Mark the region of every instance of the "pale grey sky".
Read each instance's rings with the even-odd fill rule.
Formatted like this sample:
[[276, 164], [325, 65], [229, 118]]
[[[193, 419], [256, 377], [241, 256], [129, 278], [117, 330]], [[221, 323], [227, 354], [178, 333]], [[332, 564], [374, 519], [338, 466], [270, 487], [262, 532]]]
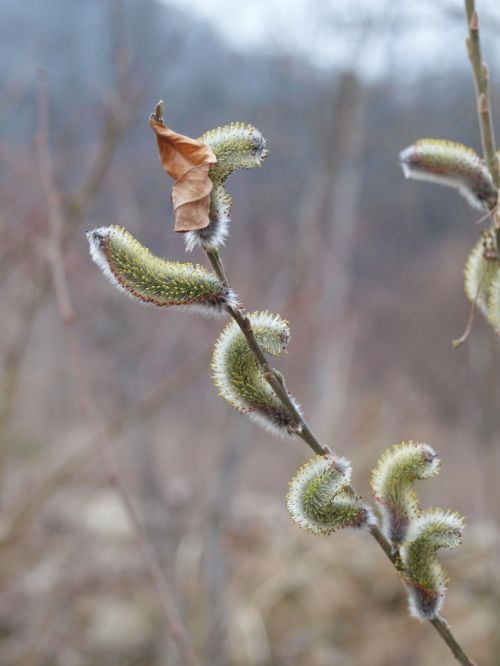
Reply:
[[[316, 65], [344, 65], [356, 58], [357, 64], [366, 75], [375, 77], [385, 72], [390, 67], [413, 65], [413, 70], [438, 64], [443, 71], [456, 65], [462, 57], [466, 60], [464, 43], [465, 25], [462, 0], [208, 0], [161, 0], [167, 3], [179, 6], [210, 23], [225, 39], [238, 49], [247, 50], [298, 53]], [[484, 23], [484, 42], [490, 61], [499, 59], [500, 51], [497, 37], [500, 33], [500, 0], [477, 0], [478, 9], [493, 18], [496, 25]], [[347, 21], [354, 28], [350, 29], [344, 25]]]

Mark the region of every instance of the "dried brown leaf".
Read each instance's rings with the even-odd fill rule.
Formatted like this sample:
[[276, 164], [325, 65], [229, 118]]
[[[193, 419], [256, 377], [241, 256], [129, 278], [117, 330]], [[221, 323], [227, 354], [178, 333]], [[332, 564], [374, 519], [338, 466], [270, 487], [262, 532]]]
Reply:
[[210, 224], [209, 216], [210, 196], [213, 186], [209, 176], [209, 168], [218, 161], [216, 156], [208, 146], [194, 139], [175, 132], [161, 122], [153, 115], [148, 122], [156, 135], [160, 161], [163, 168], [175, 181], [172, 190], [172, 200], [175, 217], [175, 231], [182, 232], [205, 228]]

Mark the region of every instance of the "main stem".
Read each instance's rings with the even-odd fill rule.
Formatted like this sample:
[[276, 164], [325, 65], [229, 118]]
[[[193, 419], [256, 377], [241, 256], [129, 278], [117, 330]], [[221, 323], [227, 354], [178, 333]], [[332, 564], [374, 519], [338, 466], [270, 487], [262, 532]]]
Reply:
[[[248, 344], [263, 372], [264, 377], [274, 391], [276, 395], [299, 426], [297, 434], [317, 455], [326, 455], [332, 452], [330, 448], [322, 444], [314, 434], [307, 422], [297, 409], [288, 393], [283, 376], [275, 369], [271, 367], [255, 336], [250, 320], [244, 309], [227, 305], [226, 308], [228, 312], [238, 325], [246, 339]], [[477, 666], [468, 657], [454, 637], [449, 626], [445, 620], [437, 616], [429, 621], [448, 646], [457, 661], [464, 666]], [[370, 533], [399, 573], [400, 567], [400, 560], [399, 553], [386, 538], [377, 525], [368, 528]], [[226, 287], [230, 286], [217, 248], [204, 249], [214, 271], [220, 280]]]
[[491, 118], [491, 108], [489, 96], [489, 76], [487, 66], [482, 57], [479, 27], [479, 20], [475, 5], [475, 0], [465, 0], [465, 7], [468, 29], [467, 48], [473, 71], [477, 100], [477, 109], [480, 127], [483, 152], [493, 179], [494, 185], [498, 188], [500, 184], [499, 167], [496, 152], [494, 128]]
[[[499, 163], [496, 151], [495, 134], [491, 114], [491, 107], [489, 93], [489, 75], [487, 66], [482, 57], [479, 24], [479, 20], [474, 0], [465, 0], [465, 10], [469, 35], [466, 42], [469, 57], [472, 67], [475, 85], [477, 101], [477, 111], [480, 129], [483, 153], [496, 188], [500, 189], [500, 178]], [[500, 208], [498, 202], [492, 213], [492, 229], [496, 234], [497, 248], [500, 248]]]

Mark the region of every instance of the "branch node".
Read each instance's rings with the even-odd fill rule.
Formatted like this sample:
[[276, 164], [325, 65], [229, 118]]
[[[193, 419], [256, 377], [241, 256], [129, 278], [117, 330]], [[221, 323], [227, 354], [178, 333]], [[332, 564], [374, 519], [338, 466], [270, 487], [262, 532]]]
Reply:
[[488, 113], [488, 102], [487, 97], [485, 93], [481, 93], [478, 97], [478, 109], [479, 113], [484, 114]]

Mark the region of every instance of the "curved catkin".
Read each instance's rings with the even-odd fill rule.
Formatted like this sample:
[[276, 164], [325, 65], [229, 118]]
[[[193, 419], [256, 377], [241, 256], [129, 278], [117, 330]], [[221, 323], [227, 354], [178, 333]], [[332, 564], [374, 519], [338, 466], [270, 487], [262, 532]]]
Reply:
[[142, 245], [126, 230], [117, 226], [98, 228], [87, 233], [92, 258], [112, 284], [128, 295], [143, 302], [162, 307], [176, 305], [206, 314], [219, 315], [225, 313], [224, 305], [236, 306], [236, 299], [234, 293], [222, 285], [216, 276], [201, 266], [167, 261], [154, 255]]
[[346, 459], [328, 455], [313, 458], [300, 468], [290, 484], [286, 500], [288, 511], [293, 521], [301, 528], [315, 534], [330, 534], [341, 528], [350, 527], [368, 527], [377, 523], [369, 506], [363, 503], [350, 487], [351, 471], [350, 463]]
[[497, 331], [500, 326], [500, 263], [498, 259], [489, 255], [490, 249], [491, 232], [487, 231], [475, 245], [467, 260], [464, 271], [464, 284], [465, 292], [469, 300], [476, 305]]
[[423, 512], [413, 521], [407, 535], [407, 540], [401, 549], [402, 575], [408, 589], [408, 597], [410, 613], [416, 618], [424, 620], [432, 619], [438, 615], [443, 602], [446, 589], [446, 578], [445, 573], [436, 555], [436, 551], [440, 548], [454, 548], [461, 544], [464, 525], [464, 519], [457, 514], [439, 509], [433, 509]]
[[185, 237], [186, 249], [191, 250], [199, 244], [206, 249], [219, 247], [225, 243], [229, 232], [232, 198], [225, 186], [226, 179], [237, 169], [241, 168], [246, 169], [260, 167], [267, 155], [266, 142], [259, 130], [252, 126], [240, 122], [236, 122], [207, 132], [200, 137], [199, 141], [208, 146], [216, 156], [218, 162], [210, 168], [209, 176], [213, 183], [213, 187], [210, 200], [209, 225], [205, 228], [188, 232]]
[[[240, 412], [249, 414], [250, 418], [277, 435], [296, 434], [300, 427], [278, 399], [264, 377], [263, 373], [236, 322], [232, 321], [224, 328], [215, 345], [212, 360], [213, 378], [221, 396]], [[290, 334], [288, 323], [278, 315], [274, 315], [266, 311], [248, 314], [257, 341], [265, 353], [276, 356], [286, 349]]]
[[418, 508], [418, 498], [413, 488], [413, 483], [417, 480], [427, 479], [437, 474], [440, 466], [440, 462], [434, 450], [426, 444], [409, 441], [398, 444], [390, 448], [382, 455], [373, 471], [371, 484], [374, 496], [379, 505], [382, 515], [382, 529], [386, 537], [395, 545], [399, 545], [404, 540], [411, 521]]
[[428, 139], [421, 139], [401, 152], [400, 159], [404, 175], [408, 178], [433, 182], [455, 188], [462, 194], [472, 207], [487, 211], [493, 209], [497, 201], [497, 192], [487, 166], [474, 150], [462, 144], [446, 140]]

